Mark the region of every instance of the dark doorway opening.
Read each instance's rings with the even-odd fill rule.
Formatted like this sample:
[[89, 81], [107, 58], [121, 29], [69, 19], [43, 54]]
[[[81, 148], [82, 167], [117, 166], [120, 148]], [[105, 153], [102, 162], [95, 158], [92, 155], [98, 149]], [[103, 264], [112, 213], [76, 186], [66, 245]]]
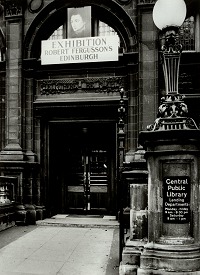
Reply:
[[51, 215], [62, 213], [87, 214], [115, 214], [116, 208], [116, 197], [117, 188], [115, 183], [116, 175], [116, 128], [115, 123], [103, 123], [96, 122], [88, 123], [84, 122], [70, 123], [59, 122], [55, 123], [50, 123], [49, 130], [49, 206]]

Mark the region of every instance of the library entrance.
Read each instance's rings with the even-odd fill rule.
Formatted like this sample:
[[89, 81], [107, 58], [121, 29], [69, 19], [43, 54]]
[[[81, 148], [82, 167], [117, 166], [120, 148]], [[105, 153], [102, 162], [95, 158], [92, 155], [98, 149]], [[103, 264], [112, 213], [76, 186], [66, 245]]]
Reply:
[[61, 122], [57, 123], [50, 123], [49, 128], [49, 186], [51, 214], [65, 213], [84, 214], [113, 214], [116, 209], [116, 192], [117, 190], [115, 184], [116, 174], [116, 124], [104, 122], [76, 122]]

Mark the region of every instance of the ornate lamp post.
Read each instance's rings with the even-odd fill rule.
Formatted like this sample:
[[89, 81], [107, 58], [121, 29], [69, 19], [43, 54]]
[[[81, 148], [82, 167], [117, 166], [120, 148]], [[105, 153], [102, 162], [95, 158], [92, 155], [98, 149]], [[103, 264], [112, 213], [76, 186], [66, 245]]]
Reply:
[[187, 117], [188, 111], [187, 106], [183, 100], [183, 96], [178, 93], [178, 82], [180, 58], [182, 47], [178, 42], [178, 29], [182, 24], [186, 15], [186, 6], [184, 0], [158, 0], [155, 5], [153, 11], [153, 19], [155, 24], [162, 32], [164, 42], [161, 47], [166, 94], [161, 100], [161, 104], [158, 109], [158, 116], [153, 125], [148, 126], [147, 131], [140, 132], [139, 143], [145, 148], [148, 171], [148, 240], [140, 257], [140, 266], [137, 272], [138, 275], [148, 275], [157, 274], [161, 275], [180, 274], [200, 274], [200, 218], [200, 189], [199, 185], [200, 179], [199, 169], [200, 163], [200, 132], [192, 118]]
[[186, 13], [186, 6], [184, 0], [158, 0], [155, 5], [153, 11], [153, 20], [156, 26], [164, 33], [165, 43], [162, 47], [163, 59], [163, 68], [165, 80], [166, 91], [167, 97], [178, 94], [178, 79], [179, 71], [180, 57], [182, 49], [181, 45], [177, 43], [178, 35], [178, 29], [183, 23], [185, 19]]

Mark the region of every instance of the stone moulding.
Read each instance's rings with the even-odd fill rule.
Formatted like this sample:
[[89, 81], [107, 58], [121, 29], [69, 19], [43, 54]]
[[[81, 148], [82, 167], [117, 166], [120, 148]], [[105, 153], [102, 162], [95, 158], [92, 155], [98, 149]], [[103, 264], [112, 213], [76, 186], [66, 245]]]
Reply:
[[38, 0], [34, 1], [36, 0], [31, 0], [28, 5], [28, 10], [32, 13], [36, 13], [38, 12], [43, 8], [44, 4], [44, 0], [36, 1]]
[[46, 79], [37, 81], [38, 93], [38, 95], [43, 96], [47, 96], [63, 94], [86, 93], [102, 93], [111, 94], [118, 93], [121, 88], [125, 86], [125, 77], [114, 77], [96, 78], [90, 77], [92, 78], [79, 78], [71, 79], [73, 78], [65, 79], [54, 79], [50, 80]]

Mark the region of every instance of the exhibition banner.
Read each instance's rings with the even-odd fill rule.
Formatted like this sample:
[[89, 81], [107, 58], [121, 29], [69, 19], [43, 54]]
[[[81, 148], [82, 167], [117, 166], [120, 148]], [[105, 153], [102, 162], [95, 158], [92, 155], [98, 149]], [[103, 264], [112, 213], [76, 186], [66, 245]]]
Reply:
[[118, 61], [119, 36], [99, 36], [97, 37], [91, 37], [68, 39], [50, 40], [46, 40], [42, 41], [41, 50], [41, 65], [57, 64], [78, 63], [95, 62], [114, 61]]

